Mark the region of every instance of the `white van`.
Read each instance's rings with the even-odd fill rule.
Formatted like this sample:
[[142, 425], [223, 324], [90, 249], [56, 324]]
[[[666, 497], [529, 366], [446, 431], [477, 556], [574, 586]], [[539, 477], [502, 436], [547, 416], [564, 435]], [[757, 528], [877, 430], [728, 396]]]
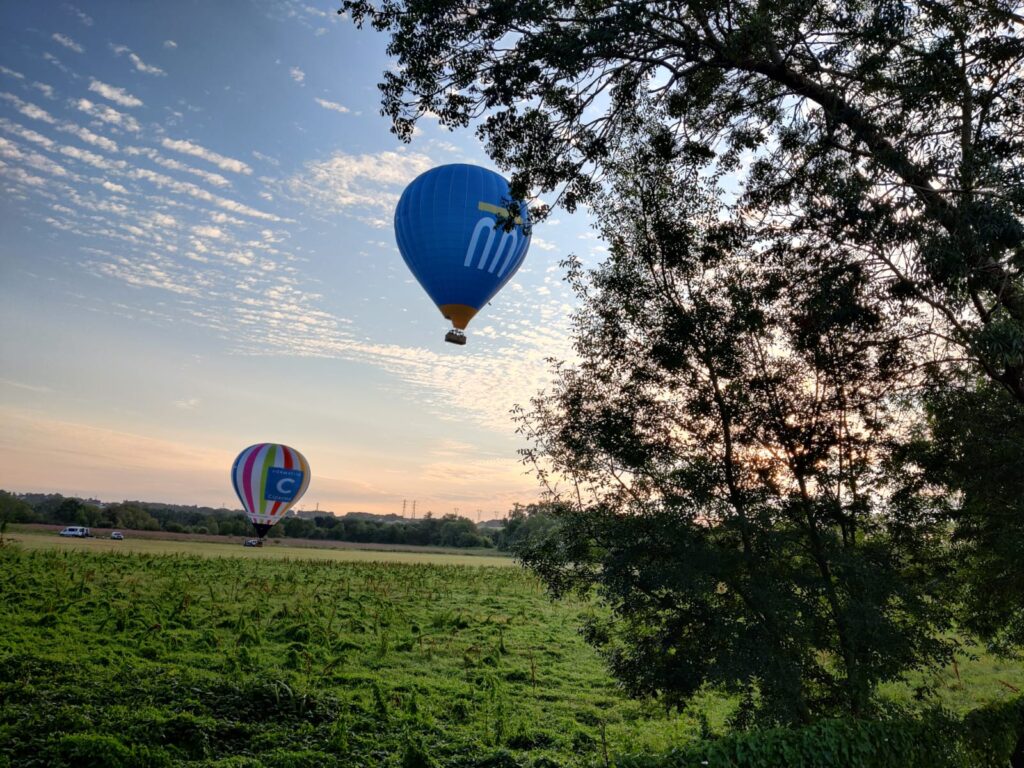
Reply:
[[72, 527], [66, 527], [58, 533], [60, 536], [79, 537], [87, 537], [91, 536], [90, 529], [86, 527], [70, 526]]

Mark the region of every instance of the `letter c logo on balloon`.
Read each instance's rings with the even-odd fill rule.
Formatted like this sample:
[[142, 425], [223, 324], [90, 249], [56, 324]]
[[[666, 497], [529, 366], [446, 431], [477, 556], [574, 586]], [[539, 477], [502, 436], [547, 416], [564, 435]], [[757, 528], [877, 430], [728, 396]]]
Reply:
[[287, 502], [292, 501], [302, 483], [303, 475], [301, 470], [276, 467], [270, 467], [267, 471], [265, 483], [264, 498], [269, 501], [278, 501]]

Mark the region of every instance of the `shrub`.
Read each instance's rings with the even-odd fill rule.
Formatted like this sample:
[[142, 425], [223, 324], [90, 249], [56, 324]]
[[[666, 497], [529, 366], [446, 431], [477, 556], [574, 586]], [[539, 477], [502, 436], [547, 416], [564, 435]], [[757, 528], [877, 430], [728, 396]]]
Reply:
[[789, 729], [780, 728], [733, 734], [720, 739], [670, 751], [658, 756], [624, 756], [617, 761], [619, 768], [773, 768], [784, 765], [788, 768], [905, 768], [1006, 768], [1019, 740], [1024, 739], [1024, 696], [1015, 700], [985, 707], [969, 714], [961, 721], [944, 711], [934, 711], [921, 718], [877, 721], [846, 719], [826, 720], [811, 726]]

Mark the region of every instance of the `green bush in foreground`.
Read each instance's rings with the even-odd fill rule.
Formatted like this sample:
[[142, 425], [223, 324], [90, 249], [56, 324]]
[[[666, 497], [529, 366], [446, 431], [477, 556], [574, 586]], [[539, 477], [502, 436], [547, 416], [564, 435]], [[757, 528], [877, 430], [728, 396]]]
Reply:
[[618, 761], [619, 768], [759, 768], [905, 768], [1006, 768], [1024, 734], [1024, 696], [1011, 701], [992, 705], [970, 713], [961, 720], [941, 711], [932, 712], [920, 719], [883, 721], [829, 720], [798, 729], [772, 729], [736, 734], [725, 738], [671, 751], [660, 756], [627, 756]]

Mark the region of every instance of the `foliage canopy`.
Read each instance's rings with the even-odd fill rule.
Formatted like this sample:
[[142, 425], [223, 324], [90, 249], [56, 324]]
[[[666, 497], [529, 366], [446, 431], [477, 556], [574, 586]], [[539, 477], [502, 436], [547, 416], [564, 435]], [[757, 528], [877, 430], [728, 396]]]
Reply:
[[515, 170], [513, 189], [519, 194], [557, 189], [566, 207], [593, 200], [606, 167], [629, 144], [636, 115], [648, 101], [660, 110], [660, 146], [667, 154], [732, 174], [740, 190], [734, 214], [758, 221], [762, 241], [811, 239], [885, 277], [892, 293], [912, 297], [935, 313], [927, 328], [1024, 403], [1024, 245], [1022, 163], [1024, 101], [1020, 98], [1024, 19], [1008, 0], [922, 3], [800, 0], [693, 0], [671, 3], [544, 0], [344, 0], [342, 11], [391, 35], [388, 51], [398, 64], [382, 81], [383, 110], [400, 138], [410, 140], [416, 120], [430, 113], [452, 128], [479, 120], [478, 133], [498, 165]]

